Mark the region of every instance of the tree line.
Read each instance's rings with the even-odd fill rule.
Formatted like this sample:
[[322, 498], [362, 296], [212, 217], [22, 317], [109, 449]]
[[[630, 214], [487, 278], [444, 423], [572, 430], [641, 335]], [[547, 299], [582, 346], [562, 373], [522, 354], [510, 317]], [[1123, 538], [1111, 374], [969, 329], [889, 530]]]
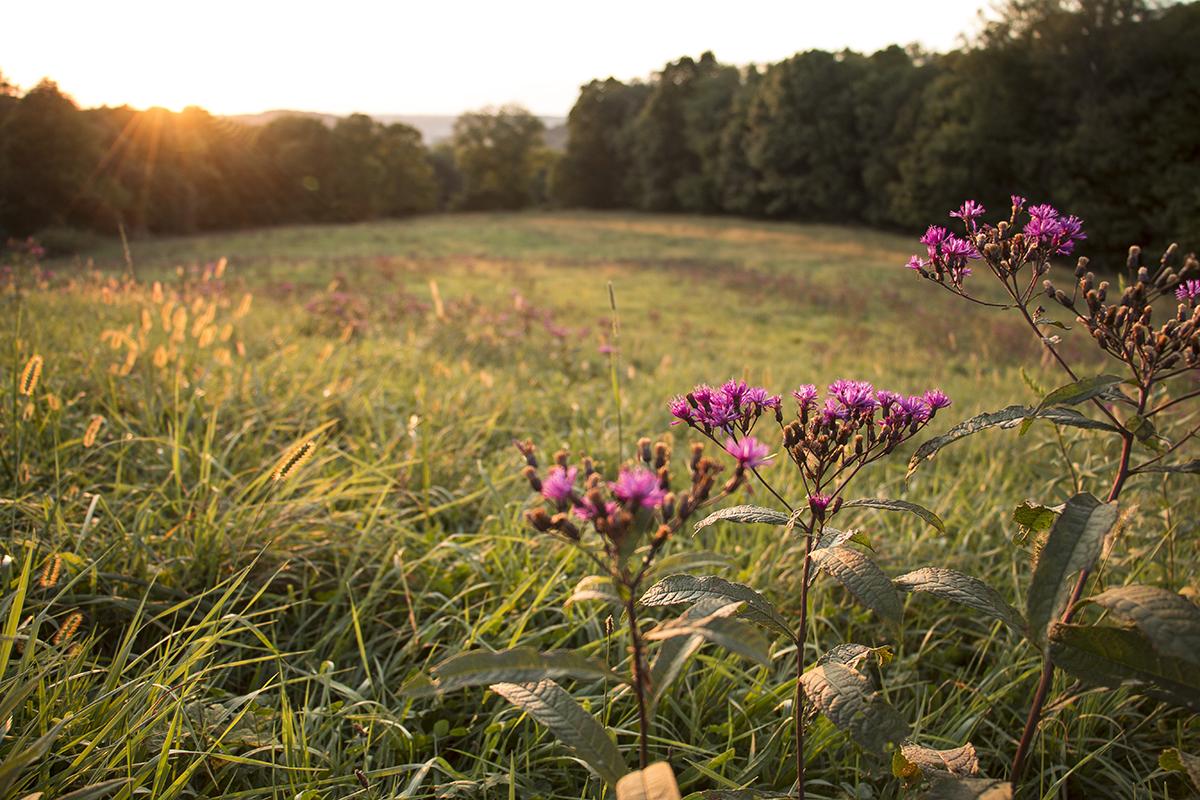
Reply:
[[554, 175], [553, 194], [562, 205], [670, 212], [717, 213], [915, 229], [971, 196], [1003, 215], [1013, 192], [1053, 203], [1087, 220], [1092, 250], [1116, 252], [1133, 243], [1159, 243], [1200, 231], [1200, 4], [1160, 6], [1132, 0], [1017, 0], [966, 47], [941, 55], [893, 46], [874, 53], [808, 51], [761, 69], [722, 65], [711, 53], [670, 63], [647, 84], [598, 79], [585, 86], [568, 119], [568, 148]]
[[1002, 214], [1011, 192], [1051, 202], [1087, 220], [1093, 251], [1118, 251], [1131, 243], [1160, 244], [1200, 228], [1200, 3], [1164, 5], [1143, 0], [1012, 0], [964, 46], [943, 55], [895, 45], [875, 53], [808, 51], [764, 67], [721, 64], [712, 53], [675, 60], [645, 81], [595, 80], [584, 86], [570, 114], [565, 154], [545, 147], [542, 122], [518, 106], [463, 114], [449, 140], [428, 148], [414, 128], [351, 114], [331, 127], [314, 118], [289, 117], [251, 128], [191, 107], [180, 113], [122, 108], [80, 109], [48, 81], [22, 94], [0, 78], [0, 235], [25, 235], [57, 224], [107, 232], [176, 233], [287, 222], [341, 222], [445, 210], [504, 209], [545, 206], [741, 215], [914, 229], [970, 195]]

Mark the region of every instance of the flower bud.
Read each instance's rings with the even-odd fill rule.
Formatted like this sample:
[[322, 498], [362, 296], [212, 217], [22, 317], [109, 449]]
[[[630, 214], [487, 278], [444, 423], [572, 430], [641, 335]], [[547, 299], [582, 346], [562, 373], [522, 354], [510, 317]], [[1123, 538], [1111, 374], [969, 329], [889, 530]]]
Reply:
[[528, 465], [521, 470], [521, 474], [527, 479], [533, 491], [541, 493], [542, 489], [542, 484], [535, 468]]
[[557, 513], [551, 519], [551, 524], [552, 528], [564, 536], [574, 541], [580, 540], [580, 533], [578, 529], [565, 513]]
[[525, 512], [525, 518], [535, 530], [545, 533], [552, 529], [552, 520], [546, 509], [538, 507]]
[[650, 464], [652, 460], [651, 441], [649, 438], [643, 437], [637, 441], [637, 447], [640, 459], [646, 464]]

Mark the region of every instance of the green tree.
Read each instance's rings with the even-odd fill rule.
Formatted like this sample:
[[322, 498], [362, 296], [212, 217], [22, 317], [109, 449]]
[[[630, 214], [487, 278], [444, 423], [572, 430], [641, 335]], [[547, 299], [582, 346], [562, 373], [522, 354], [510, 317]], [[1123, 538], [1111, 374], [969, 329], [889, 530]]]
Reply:
[[455, 122], [452, 139], [456, 167], [461, 177], [461, 189], [453, 201], [454, 207], [466, 210], [495, 209], [518, 209], [530, 205], [544, 190], [539, 187], [539, 180], [544, 182], [545, 164], [542, 122], [523, 108], [515, 106], [505, 106], [495, 110], [486, 109], [461, 115]]

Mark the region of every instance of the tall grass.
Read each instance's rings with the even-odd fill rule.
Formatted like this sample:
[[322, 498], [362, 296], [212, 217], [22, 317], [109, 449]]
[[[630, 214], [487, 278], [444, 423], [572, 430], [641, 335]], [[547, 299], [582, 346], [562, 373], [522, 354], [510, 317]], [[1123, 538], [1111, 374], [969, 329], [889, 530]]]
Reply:
[[[5, 293], [3, 438], [0, 558], [0, 798], [177, 798], [602, 797], [604, 787], [536, 724], [483, 690], [434, 701], [402, 698], [403, 682], [446, 656], [467, 648], [578, 648], [624, 666], [627, 642], [606, 623], [609, 608], [565, 602], [589, 566], [576, 552], [533, 537], [519, 521], [528, 496], [509, 442], [519, 435], [599, 454], [619, 451], [610, 362], [600, 350], [611, 324], [607, 279], [621, 299], [620, 426], [632, 433], [669, 432], [663, 402], [681, 387], [769, 364], [757, 378], [780, 386], [852, 374], [899, 386], [943, 383], [962, 414], [1035, 397], [1010, 356], [1024, 341], [993, 320], [947, 322], [946, 308], [905, 284], [903, 243], [864, 231], [596, 215], [454, 218], [133, 244], [140, 282], [126, 276], [121, 248], [97, 254], [103, 269], [57, 263], [54, 276], [23, 274]], [[832, 585], [814, 588], [812, 659], [827, 639], [893, 646], [886, 690], [925, 744], [975, 742], [985, 773], [1002, 774], [1017, 739], [1041, 659], [996, 625], [930, 599], [910, 600], [905, 628], [887, 631]], [[1079, 481], [1090, 481], [1105, 465], [1073, 443], [1084, 434], [1035, 429], [1023, 438], [984, 436], [944, 453], [906, 488], [898, 464], [871, 472], [863, 485], [895, 497], [907, 492], [942, 515], [950, 533], [937, 537], [915, 522], [856, 511], [884, 567], [938, 563], [985, 577], [1015, 600], [1027, 566], [1008, 515], [1021, 496], [1062, 497], [1074, 490], [1064, 471], [1036, 466], [1068, 459]], [[652, 749], [673, 763], [683, 790], [791, 785], [789, 648], [777, 644], [771, 671], [703, 649], [659, 709]], [[1042, 797], [1188, 797], [1187, 785], [1156, 763], [1164, 747], [1196, 750], [1197, 720], [1127, 694], [1074, 691], [1069, 715], [1050, 709], [1031, 765]], [[1148, 554], [1169, 551], [1156, 581], [1195, 591], [1195, 493], [1185, 484], [1147, 482], [1132, 488], [1140, 512], [1124, 533], [1129, 559], [1108, 562], [1105, 577], [1160, 570]], [[795, 545], [764, 532], [718, 526], [672, 544], [666, 556], [760, 586], [788, 611]], [[807, 734], [811, 797], [902, 797], [902, 783], [820, 719]], [[572, 691], [615, 730], [624, 753], [636, 746], [636, 706], [600, 684]], [[24, 394], [32, 355], [44, 359], [36, 388]], [[435, 311], [428, 282], [436, 279], [443, 307]]]

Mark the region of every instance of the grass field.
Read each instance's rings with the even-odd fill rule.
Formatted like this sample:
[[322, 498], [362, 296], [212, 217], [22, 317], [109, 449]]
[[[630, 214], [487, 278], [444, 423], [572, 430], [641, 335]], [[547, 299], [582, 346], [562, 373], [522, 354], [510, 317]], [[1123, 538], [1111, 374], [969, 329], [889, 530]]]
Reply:
[[[679, 449], [691, 434], [671, 425], [665, 402], [694, 384], [742, 377], [778, 391], [848, 376], [909, 393], [940, 386], [955, 402], [934, 421], [935, 433], [976, 412], [1034, 400], [1061, 382], [1017, 320], [955, 302], [903, 270], [910, 242], [868, 230], [679, 217], [531, 214], [450, 216], [339, 227], [298, 227], [132, 243], [133, 282], [118, 243], [80, 260], [51, 262], [48, 283], [8, 293], [1, 346], [11, 373], [3, 412], [5, 564], [0, 653], [0, 732], [0, 799], [41, 791], [47, 800], [100, 783], [99, 797], [376, 798], [410, 797], [583, 798], [604, 796], [604, 787], [539, 725], [481, 688], [418, 701], [399, 693], [406, 678], [468, 648], [578, 648], [616, 664], [628, 657], [621, 633], [605, 638], [606, 607], [564, 603], [589, 566], [575, 551], [537, 536], [520, 519], [531, 498], [512, 439], [532, 438], [545, 453], [564, 446], [615, 467], [639, 435], [672, 436]], [[1012, 508], [1028, 497], [1060, 503], [1080, 485], [1096, 492], [1115, 453], [1077, 444], [1092, 434], [1038, 427], [984, 434], [948, 449], [904, 484], [904, 455], [872, 468], [857, 493], [910, 499], [937, 511], [948, 526], [944, 536], [905, 516], [842, 512], [871, 537], [878, 561], [891, 576], [932, 563], [984, 577], [1019, 607], [1031, 556], [1013, 542]], [[984, 775], [1005, 775], [1040, 668], [1040, 654], [1000, 626], [928, 597], [909, 597], [903, 626], [884, 625], [827, 579], [817, 582], [810, 659], [843, 640], [895, 649], [882, 678], [888, 696], [927, 746], [976, 745]], [[684, 792], [745, 787], [786, 791], [793, 781], [788, 646], [776, 641], [772, 670], [705, 647], [670, 693], [657, 718], [652, 752], [672, 762]], [[1050, 712], [1032, 757], [1032, 798], [1178, 798], [1191, 796], [1182, 778], [1157, 766], [1163, 748], [1197, 749], [1198, 720], [1132, 694], [1076, 690]], [[1133, 576], [1179, 590], [1196, 586], [1195, 494], [1185, 483], [1144, 480], [1130, 489], [1138, 510], [1100, 575], [1116, 585]], [[771, 527], [720, 525], [668, 545], [675, 563], [756, 585], [788, 615], [796, 612], [799, 558]], [[822, 718], [809, 736], [810, 797], [859, 799], [907, 796], [887, 762], [861, 753]], [[609, 724], [632, 766], [636, 716], [632, 701], [596, 684], [571, 687], [573, 695]], [[270, 478], [287, 449], [317, 435], [315, 455], [287, 482]], [[17, 395], [19, 371], [33, 352], [46, 362], [33, 400]], [[798, 482], [774, 466], [781, 492], [799, 495]], [[620, 334], [613, 338], [608, 283], [616, 295]], [[608, 353], [618, 358], [619, 418]], [[745, 501], [770, 505], [761, 489]]]

